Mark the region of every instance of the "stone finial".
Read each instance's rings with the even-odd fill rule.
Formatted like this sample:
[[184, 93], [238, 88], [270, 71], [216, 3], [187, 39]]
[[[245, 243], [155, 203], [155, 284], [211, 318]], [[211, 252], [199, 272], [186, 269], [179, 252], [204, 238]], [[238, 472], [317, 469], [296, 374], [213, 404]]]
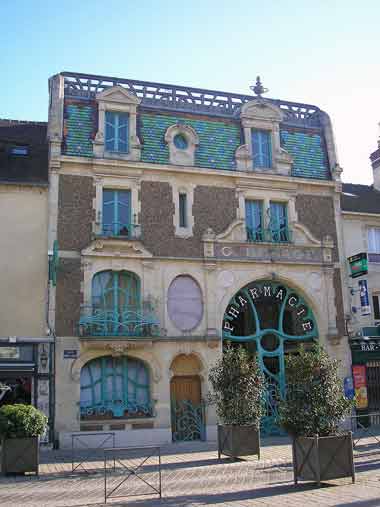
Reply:
[[269, 90], [263, 86], [261, 82], [260, 76], [257, 76], [255, 85], [254, 86], [250, 86], [250, 88], [260, 99], [262, 95], [262, 94], [266, 93]]
[[341, 175], [343, 171], [343, 170], [339, 164], [337, 162], [334, 167], [332, 169], [332, 176], [335, 181], [341, 181]]

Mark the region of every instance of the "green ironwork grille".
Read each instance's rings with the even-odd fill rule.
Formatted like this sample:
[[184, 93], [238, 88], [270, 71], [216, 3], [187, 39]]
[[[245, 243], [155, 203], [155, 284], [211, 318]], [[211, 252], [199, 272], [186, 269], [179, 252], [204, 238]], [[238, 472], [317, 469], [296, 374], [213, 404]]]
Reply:
[[141, 361], [125, 357], [117, 357], [105, 356], [93, 360], [84, 365], [81, 371], [80, 382], [81, 395], [80, 400], [81, 419], [124, 417], [144, 417], [152, 415], [152, 409], [149, 388], [149, 374], [147, 369]]
[[256, 353], [260, 367], [265, 375], [267, 382], [266, 402], [267, 410], [262, 422], [262, 430], [264, 434], [272, 434], [278, 432], [276, 424], [278, 401], [284, 397], [286, 385], [285, 362], [285, 354], [295, 349], [298, 343], [315, 340], [318, 336], [318, 330], [313, 313], [303, 298], [291, 289], [279, 283], [272, 281], [252, 282], [239, 291], [231, 300], [224, 315], [223, 326], [223, 340], [243, 343], [252, 353]]
[[82, 308], [82, 313], [79, 323], [81, 335], [104, 336], [147, 336], [159, 334], [159, 322], [154, 314], [152, 306], [147, 302], [141, 303], [140, 296], [140, 280], [134, 273], [123, 271], [118, 272], [108, 271], [103, 271], [94, 276], [92, 284], [92, 306]]
[[172, 429], [172, 437], [173, 441], [181, 441], [206, 440], [205, 415], [205, 410], [204, 403], [196, 404], [193, 403], [189, 400], [176, 401], [174, 400], [171, 405]]

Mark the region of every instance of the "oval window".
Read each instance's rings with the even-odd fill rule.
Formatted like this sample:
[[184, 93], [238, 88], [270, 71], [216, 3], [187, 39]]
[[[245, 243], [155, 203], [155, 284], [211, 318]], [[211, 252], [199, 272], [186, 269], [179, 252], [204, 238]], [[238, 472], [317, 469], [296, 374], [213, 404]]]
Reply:
[[177, 149], [186, 149], [188, 146], [188, 142], [186, 138], [183, 134], [179, 134], [175, 135], [173, 140], [174, 144]]
[[173, 280], [168, 289], [168, 301], [167, 303], [169, 316], [176, 328], [182, 331], [189, 331], [195, 328], [201, 321], [203, 314], [203, 304], [201, 291], [199, 286], [195, 280], [191, 277], [186, 275], [180, 275]]

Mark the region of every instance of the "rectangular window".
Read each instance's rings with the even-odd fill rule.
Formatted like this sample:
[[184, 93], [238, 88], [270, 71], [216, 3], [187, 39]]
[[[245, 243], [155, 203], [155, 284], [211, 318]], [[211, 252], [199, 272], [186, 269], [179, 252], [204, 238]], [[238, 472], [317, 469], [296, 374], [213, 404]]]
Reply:
[[248, 241], [263, 241], [264, 237], [263, 233], [262, 212], [262, 202], [260, 201], [247, 200], [245, 203], [246, 218], [246, 222], [247, 236]]
[[26, 146], [12, 146], [10, 150], [10, 154], [14, 156], [27, 156], [29, 153], [29, 148]]
[[104, 189], [103, 194], [102, 233], [107, 236], [118, 236], [133, 237], [133, 225], [131, 222], [131, 192], [128, 190], [118, 190]]
[[368, 253], [375, 253], [380, 254], [380, 228], [369, 228], [368, 231]]
[[183, 193], [179, 193], [179, 225], [182, 229], [187, 227], [187, 195]]
[[373, 294], [372, 298], [373, 300], [374, 318], [376, 320], [380, 320], [380, 303], [379, 305], [380, 299], [380, 294]]
[[129, 114], [106, 111], [105, 116], [105, 147], [108, 152], [128, 153], [129, 149], [128, 145], [129, 135]]
[[271, 133], [269, 131], [259, 130], [252, 130], [252, 141], [253, 163], [254, 168], [257, 167], [264, 168], [268, 168], [272, 167]]
[[290, 236], [288, 227], [287, 212], [287, 208], [285, 203], [274, 202], [270, 202], [270, 215], [269, 230], [270, 228], [271, 241], [276, 242], [290, 242]]

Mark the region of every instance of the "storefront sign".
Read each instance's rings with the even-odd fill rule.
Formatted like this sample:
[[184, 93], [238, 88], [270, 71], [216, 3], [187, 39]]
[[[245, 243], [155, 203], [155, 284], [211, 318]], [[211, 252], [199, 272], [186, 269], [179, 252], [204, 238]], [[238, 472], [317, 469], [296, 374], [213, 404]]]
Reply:
[[0, 347], [0, 358], [3, 359], [20, 359], [20, 348], [18, 347]]
[[351, 377], [346, 377], [344, 380], [344, 390], [346, 398], [351, 400], [354, 399], [355, 395], [354, 385], [353, 382], [353, 378]]
[[347, 259], [349, 263], [350, 269], [351, 274], [349, 275], [353, 278], [354, 278], [368, 274], [368, 267], [367, 254], [365, 253], [360, 253], [350, 257]]
[[78, 356], [78, 350], [74, 349], [67, 349], [69, 350], [64, 350], [63, 357], [65, 359], [76, 359]]
[[266, 261], [270, 259], [274, 262], [278, 262], [282, 261], [319, 263], [323, 262], [323, 256], [320, 248], [304, 247], [297, 247], [290, 245], [276, 245], [274, 244], [270, 246], [264, 245], [249, 245], [215, 243], [215, 257], [225, 259], [246, 259], [262, 261]]
[[357, 283], [359, 284], [360, 295], [361, 311], [361, 315], [363, 316], [370, 315], [371, 313], [371, 308], [369, 304], [369, 299], [367, 281], [365, 280], [361, 280]]
[[363, 365], [353, 365], [352, 370], [354, 382], [355, 392], [355, 401], [357, 409], [364, 409], [368, 407], [368, 399], [366, 381], [366, 367]]

